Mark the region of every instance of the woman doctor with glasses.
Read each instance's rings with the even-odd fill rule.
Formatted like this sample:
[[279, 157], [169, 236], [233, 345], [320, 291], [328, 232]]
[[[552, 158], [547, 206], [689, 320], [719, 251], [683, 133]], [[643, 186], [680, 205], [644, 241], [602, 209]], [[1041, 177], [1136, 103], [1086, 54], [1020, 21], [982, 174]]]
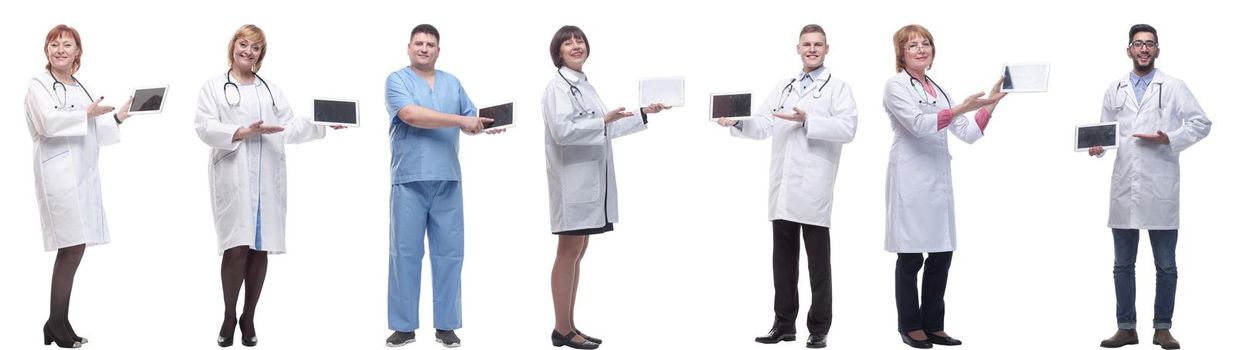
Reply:
[[118, 126], [127, 119], [131, 99], [113, 114], [114, 107], [102, 105], [103, 95], [96, 99], [74, 75], [81, 66], [82, 46], [79, 31], [62, 24], [51, 29], [46, 36], [44, 48], [47, 63], [45, 70], [30, 80], [25, 102], [27, 125], [33, 141], [35, 190], [39, 208], [45, 251], [57, 251], [52, 277], [49, 318], [43, 327], [44, 343], [49, 346], [53, 341], [61, 348], [77, 348], [88, 341], [75, 333], [68, 319], [68, 310], [73, 281], [86, 247], [108, 243], [110, 239], [101, 197], [101, 185], [98, 164], [100, 146], [110, 145], [119, 142]]
[[[217, 343], [224, 347], [232, 345], [235, 328], [239, 324], [242, 334], [241, 343], [247, 346], [257, 345], [254, 323], [255, 310], [265, 278], [268, 253], [285, 253], [285, 226], [287, 201], [284, 144], [295, 144], [319, 139], [325, 136], [326, 128], [294, 116], [282, 91], [257, 75], [266, 52], [266, 39], [262, 30], [254, 25], [244, 25], [236, 31], [228, 46], [229, 71], [210, 80], [201, 87], [194, 126], [199, 138], [211, 148], [208, 164], [212, 206], [219, 252], [222, 256], [221, 273], [225, 309]], [[245, 300], [242, 314], [238, 320], [235, 309], [242, 283], [245, 287]]]
[[541, 105], [545, 126], [545, 146], [551, 215], [551, 232], [559, 238], [556, 258], [551, 273], [551, 291], [555, 313], [555, 328], [550, 337], [554, 345], [585, 349], [596, 349], [602, 340], [582, 334], [574, 323], [574, 304], [580, 276], [580, 263], [591, 235], [612, 231], [618, 219], [615, 177], [611, 139], [646, 130], [647, 115], [670, 108], [656, 102], [633, 112], [621, 107], [611, 110], [607, 109], [583, 70], [583, 65], [590, 56], [591, 46], [580, 28], [568, 25], [559, 29], [551, 40], [549, 52], [556, 69], [544, 92]]
[[[934, 62], [934, 39], [928, 30], [918, 25], [907, 25], [896, 32], [893, 38], [897, 74], [886, 82], [883, 101], [895, 136], [890, 151], [886, 185], [886, 250], [898, 254], [896, 265], [895, 292], [899, 323], [898, 330], [904, 343], [914, 348], [929, 348], [933, 345], [960, 345], [961, 341], [951, 337], [944, 330], [944, 295], [952, 254], [956, 247], [951, 169], [947, 134], [951, 133], [966, 143], [973, 143], [982, 137], [995, 108], [1004, 95], [1000, 90], [999, 80], [985, 98], [982, 92], [958, 100], [949, 95], [935, 80], [925, 74]], [[922, 292], [920, 296], [917, 279], [919, 270], [923, 270]], [[973, 118], [966, 118], [965, 113], [977, 111]]]

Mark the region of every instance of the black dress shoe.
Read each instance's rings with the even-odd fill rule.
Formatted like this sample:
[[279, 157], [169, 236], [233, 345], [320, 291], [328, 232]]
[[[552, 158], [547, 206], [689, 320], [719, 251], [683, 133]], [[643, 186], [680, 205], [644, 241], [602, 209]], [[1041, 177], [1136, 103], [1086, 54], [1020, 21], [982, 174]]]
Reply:
[[906, 344], [914, 348], [924, 349], [928, 349], [933, 347], [932, 343], [930, 343], [927, 339], [923, 340], [916, 340], [912, 338], [906, 333], [900, 333], [902, 341]]
[[551, 339], [553, 346], [557, 347], [566, 346], [576, 349], [597, 349], [600, 345], [584, 338], [581, 342], [575, 342], [574, 339], [578, 334], [574, 331], [569, 332], [565, 335], [563, 335], [554, 330], [551, 335]]
[[961, 345], [963, 343], [961, 341], [950, 336], [938, 336], [933, 333], [929, 332], [925, 334], [927, 335], [927, 340], [931, 343], [940, 345], [951, 346]]
[[756, 342], [767, 344], [774, 344], [783, 341], [796, 341], [796, 332], [792, 330], [789, 331], [777, 328], [772, 328], [766, 335], [754, 338]]
[[806, 343], [806, 348], [822, 348], [826, 347], [826, 335], [821, 333], [811, 333]]
[[573, 330], [580, 336], [587, 340], [597, 344], [602, 344], [602, 339], [593, 337], [582, 333], [577, 329]]

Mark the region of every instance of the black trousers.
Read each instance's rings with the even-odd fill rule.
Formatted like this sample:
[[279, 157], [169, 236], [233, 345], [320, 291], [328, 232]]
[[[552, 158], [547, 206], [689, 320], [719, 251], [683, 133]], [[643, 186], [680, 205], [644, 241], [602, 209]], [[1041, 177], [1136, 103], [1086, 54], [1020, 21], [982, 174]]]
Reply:
[[773, 261], [775, 328], [787, 331], [794, 331], [799, 305], [798, 282], [799, 260], [799, 231], [806, 246], [812, 300], [807, 317], [807, 326], [810, 333], [828, 334], [832, 321], [832, 295], [829, 228], [804, 224], [783, 220], [773, 220]]
[[[921, 329], [930, 333], [944, 330], [945, 307], [944, 298], [949, 270], [951, 265], [952, 252], [929, 253], [925, 263], [922, 253], [899, 253], [896, 263], [895, 292], [898, 315], [898, 330], [902, 333]], [[920, 269], [924, 270], [920, 308], [917, 276]]]

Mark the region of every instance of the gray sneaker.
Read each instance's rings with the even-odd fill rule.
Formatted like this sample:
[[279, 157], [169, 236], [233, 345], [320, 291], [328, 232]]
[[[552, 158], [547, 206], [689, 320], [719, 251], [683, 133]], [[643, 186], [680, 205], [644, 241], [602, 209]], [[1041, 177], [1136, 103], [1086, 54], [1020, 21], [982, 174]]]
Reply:
[[386, 339], [386, 347], [399, 347], [411, 343], [415, 342], [415, 332], [402, 332], [396, 331]]
[[459, 338], [453, 330], [437, 330], [435, 333], [435, 338], [436, 342], [441, 343], [448, 348], [455, 348], [460, 346], [461, 342]]

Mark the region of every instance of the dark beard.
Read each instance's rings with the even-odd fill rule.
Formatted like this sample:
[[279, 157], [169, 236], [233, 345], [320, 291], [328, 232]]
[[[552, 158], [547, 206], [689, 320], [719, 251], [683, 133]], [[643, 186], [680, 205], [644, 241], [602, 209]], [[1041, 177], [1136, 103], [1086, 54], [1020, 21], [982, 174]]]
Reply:
[[1138, 64], [1136, 59], [1134, 59], [1134, 67], [1135, 71], [1140, 75], [1144, 75], [1154, 70], [1155, 60], [1152, 58], [1147, 65], [1142, 65]]

